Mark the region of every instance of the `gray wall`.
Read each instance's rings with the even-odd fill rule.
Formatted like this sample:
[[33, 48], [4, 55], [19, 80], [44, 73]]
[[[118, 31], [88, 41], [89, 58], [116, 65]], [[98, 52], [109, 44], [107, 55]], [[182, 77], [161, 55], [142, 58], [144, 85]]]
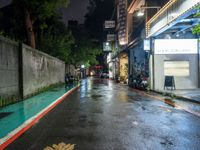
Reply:
[[31, 48], [23, 44], [22, 48], [23, 60], [23, 86], [24, 92], [23, 90], [24, 97], [26, 97], [31, 94], [36, 92], [40, 89], [47, 86], [54, 84], [60, 83], [64, 83], [65, 67], [65, 63], [57, 59], [46, 54]]
[[154, 69], [155, 77], [155, 90], [163, 90], [164, 88], [164, 62], [165, 60], [178, 61], [189, 61], [190, 63], [190, 76], [186, 77], [175, 77], [175, 83], [176, 89], [193, 89], [198, 88], [198, 55], [187, 55], [183, 54], [179, 55], [175, 54], [177, 55], [154, 55], [154, 63], [155, 71]]
[[19, 79], [18, 66], [19, 62], [18, 51], [18, 43], [12, 41], [1, 36], [0, 37], [0, 96], [3, 97], [18, 97], [19, 95]]
[[65, 66], [65, 72], [73, 76], [76, 76], [76, 70], [75, 66], [67, 64]]
[[13, 97], [26, 97], [30, 95], [34, 94], [43, 88], [51, 85], [60, 83], [64, 83], [65, 67], [65, 63], [56, 58], [50, 56], [44, 53], [34, 49], [24, 44], [23, 43], [21, 47], [19, 43], [10, 40], [1, 36], [0, 37], [0, 97], [10, 98]]
[[143, 49], [143, 42], [139, 42], [137, 45], [137, 46], [134, 47], [129, 50], [130, 51], [129, 60], [129, 74], [131, 74], [135, 77], [139, 74], [143, 73], [148, 71], [147, 64], [147, 58], [146, 53]]
[[198, 55], [198, 59], [199, 63], [198, 61], [199, 68], [198, 66], [199, 77], [198, 75], [199, 80], [198, 84], [198, 88], [200, 88], [200, 40], [198, 40], [198, 49], [199, 47], [198, 51], [199, 53]]

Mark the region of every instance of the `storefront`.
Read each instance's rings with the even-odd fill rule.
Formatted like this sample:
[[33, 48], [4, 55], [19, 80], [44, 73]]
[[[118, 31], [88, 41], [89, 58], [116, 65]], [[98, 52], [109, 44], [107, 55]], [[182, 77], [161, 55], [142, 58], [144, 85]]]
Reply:
[[150, 62], [151, 70], [150, 68], [151, 84], [151, 88], [157, 90], [164, 90], [165, 88], [165, 82], [166, 76], [172, 76], [174, 80], [175, 88], [176, 89], [194, 89], [199, 87], [199, 54], [198, 39], [156, 39], [152, 41], [153, 45], [153, 53], [150, 58]]
[[199, 88], [199, 76], [200, 65], [199, 52], [199, 35], [193, 33], [192, 31], [194, 27], [200, 23], [200, 19], [194, 15], [199, 12], [200, 0], [175, 0], [168, 2], [146, 23], [146, 38], [150, 41], [150, 51], [149, 49], [150, 57], [149, 63], [150, 71], [150, 79], [151, 89], [156, 90], [163, 90], [171, 86], [171, 89], [194, 89]]

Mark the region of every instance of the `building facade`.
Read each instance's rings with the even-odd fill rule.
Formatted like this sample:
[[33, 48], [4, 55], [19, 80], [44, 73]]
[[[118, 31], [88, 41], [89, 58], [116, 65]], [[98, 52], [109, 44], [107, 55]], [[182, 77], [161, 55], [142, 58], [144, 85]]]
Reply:
[[151, 44], [150, 67], [150, 73], [151, 89], [161, 91], [166, 89], [166, 80], [169, 76], [173, 77], [175, 89], [192, 89], [199, 88], [200, 73], [199, 72], [200, 68], [199, 55], [199, 36], [192, 34], [192, 30], [194, 26], [200, 23], [199, 17], [195, 17], [195, 15], [199, 10], [200, 0], [174, 0], [170, 1], [163, 6], [157, 14], [156, 14], [147, 22], [146, 27], [147, 34], [146, 37], [150, 40]]

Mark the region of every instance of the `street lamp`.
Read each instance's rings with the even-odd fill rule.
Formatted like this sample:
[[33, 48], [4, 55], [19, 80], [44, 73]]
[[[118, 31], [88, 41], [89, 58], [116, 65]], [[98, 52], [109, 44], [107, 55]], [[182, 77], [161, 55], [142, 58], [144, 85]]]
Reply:
[[137, 13], [138, 18], [139, 17], [144, 16], [144, 11], [143, 10], [139, 10]]
[[85, 65], [81, 65], [81, 78], [85, 78]]
[[140, 8], [135, 11], [138, 11], [137, 14], [138, 17], [144, 16], [146, 13], [144, 12], [148, 9], [157, 9], [157, 11], [162, 7], [159, 6], [141, 6]]
[[81, 68], [84, 69], [85, 67], [85, 65], [81, 65]]
[[[159, 6], [142, 6], [137, 10], [135, 11], [138, 11], [137, 14], [138, 17], [145, 16], [145, 24], [147, 21], [147, 10], [150, 9], [157, 9], [158, 12], [161, 7]], [[152, 56], [152, 61], [151, 59], [152, 63], [151, 62], [152, 66], [152, 76], [151, 74], [153, 81], [152, 80], [153, 88], [154, 90], [154, 81], [155, 83], [154, 79], [155, 81], [154, 77], [155, 79], [154, 74], [154, 54], [152, 50], [151, 52], [153, 53], [150, 54], [147, 50], [147, 57], [148, 61], [147, 59], [148, 63], [150, 60], [150, 56], [151, 54]], [[150, 65], [148, 68], [148, 72], [150, 73]], [[150, 47], [152, 46], [150, 45], [152, 44], [148, 43]], [[150, 48], [148, 47], [148, 49], [152, 49]]]

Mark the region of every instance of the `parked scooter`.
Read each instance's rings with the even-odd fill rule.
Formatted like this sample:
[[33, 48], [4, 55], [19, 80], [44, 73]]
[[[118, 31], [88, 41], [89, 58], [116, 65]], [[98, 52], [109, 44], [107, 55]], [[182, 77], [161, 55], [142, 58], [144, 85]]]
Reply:
[[148, 81], [146, 80], [149, 78], [145, 77], [140, 78], [142, 79], [141, 83], [139, 84], [139, 88], [141, 88], [143, 90], [147, 90], [148, 85]]
[[148, 78], [140, 75], [138, 75], [138, 76], [134, 78], [135, 77], [130, 76], [129, 81], [129, 86], [135, 88], [143, 90], [147, 90], [148, 84]]

